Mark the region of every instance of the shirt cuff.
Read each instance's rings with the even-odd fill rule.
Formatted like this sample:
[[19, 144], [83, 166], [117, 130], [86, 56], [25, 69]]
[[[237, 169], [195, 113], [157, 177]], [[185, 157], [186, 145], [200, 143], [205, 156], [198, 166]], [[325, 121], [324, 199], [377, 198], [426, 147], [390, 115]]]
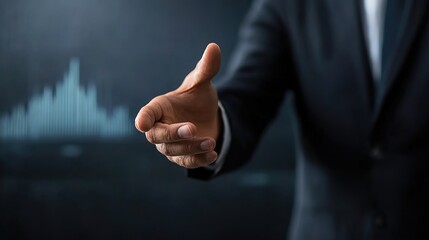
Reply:
[[221, 114], [223, 126], [223, 139], [221, 148], [219, 153], [218, 158], [214, 163], [208, 166], [204, 167], [205, 168], [212, 171], [215, 175], [220, 171], [223, 165], [228, 151], [231, 143], [231, 131], [229, 121], [226, 113], [225, 110], [220, 101], [219, 100], [218, 104]]

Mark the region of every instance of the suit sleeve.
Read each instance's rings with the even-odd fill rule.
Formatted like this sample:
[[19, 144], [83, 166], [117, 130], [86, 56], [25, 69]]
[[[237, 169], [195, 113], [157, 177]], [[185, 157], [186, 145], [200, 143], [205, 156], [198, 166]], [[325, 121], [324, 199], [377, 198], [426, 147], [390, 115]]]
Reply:
[[282, 20], [282, 1], [261, 0], [254, 3], [241, 30], [238, 46], [234, 53], [226, 74], [223, 79], [217, 86], [219, 98], [227, 114], [231, 130], [231, 143], [220, 172], [207, 169], [201, 169], [188, 170], [188, 176], [206, 180], [218, 175], [237, 169], [250, 159], [265, 128], [275, 118], [287, 90], [291, 85], [294, 76], [292, 62], [290, 58], [291, 54], [285, 27]]

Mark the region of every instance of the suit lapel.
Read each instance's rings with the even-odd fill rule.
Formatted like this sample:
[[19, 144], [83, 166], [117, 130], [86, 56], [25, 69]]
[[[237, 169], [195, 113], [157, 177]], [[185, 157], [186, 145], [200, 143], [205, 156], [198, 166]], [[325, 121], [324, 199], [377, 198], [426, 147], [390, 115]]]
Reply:
[[409, 52], [418, 32], [419, 27], [420, 27], [428, 5], [426, 0], [416, 0], [412, 1], [410, 0], [405, 13], [405, 18], [401, 25], [398, 29], [400, 37], [394, 46], [392, 57], [386, 64], [386, 68], [382, 70], [380, 88], [376, 96], [374, 116], [374, 125], [379, 120], [381, 110], [388, 99], [389, 93], [392, 87], [398, 80], [398, 75], [402, 69]]

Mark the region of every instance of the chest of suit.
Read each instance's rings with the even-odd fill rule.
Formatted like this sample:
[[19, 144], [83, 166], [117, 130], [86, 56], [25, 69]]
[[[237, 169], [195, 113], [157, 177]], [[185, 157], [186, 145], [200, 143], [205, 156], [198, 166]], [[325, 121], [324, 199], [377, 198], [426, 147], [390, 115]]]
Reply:
[[[412, 1], [405, 20], [398, 27], [399, 39], [394, 45], [387, 66], [383, 69], [379, 85], [375, 87], [362, 24], [362, 6], [359, 0], [340, 1], [326, 0], [322, 1], [306, 0], [302, 1], [284, 1], [282, 20], [286, 36], [289, 40], [295, 72], [286, 77], [293, 80], [292, 88], [296, 117], [298, 148], [298, 175], [303, 177], [298, 181], [299, 188], [297, 195], [298, 208], [312, 213], [311, 218], [316, 219], [312, 209], [330, 209], [330, 212], [338, 212], [338, 216], [331, 219], [349, 219], [347, 215], [356, 217], [358, 221], [348, 224], [348, 233], [353, 232], [351, 225], [362, 235], [365, 222], [372, 222], [371, 218], [379, 212], [385, 213], [390, 230], [378, 233], [386, 239], [415, 239], [403, 237], [408, 233], [404, 229], [414, 229], [412, 237], [423, 233], [424, 217], [421, 213], [429, 210], [425, 202], [429, 201], [429, 96], [429, 40], [428, 7], [426, 1]], [[341, 206], [341, 203], [354, 202], [353, 206]], [[338, 227], [342, 226], [341, 222], [331, 224]], [[413, 219], [420, 219], [418, 223], [410, 223]], [[300, 229], [299, 222], [294, 229]], [[306, 231], [295, 231], [301, 234]]]
[[393, 51], [391, 62], [382, 73], [379, 89], [375, 88], [368, 57], [361, 18], [362, 12], [360, 1], [310, 1], [292, 1], [284, 5], [283, 24], [289, 37], [296, 71], [293, 90], [296, 109], [301, 131], [311, 133], [313, 141], [325, 142], [328, 149], [329, 145], [343, 148], [345, 152], [357, 152], [370, 151], [372, 146], [384, 143], [386, 151], [424, 151], [429, 148], [429, 86], [429, 67], [426, 66], [429, 61], [429, 33], [428, 19], [424, 13], [428, 5], [423, 1], [414, 1], [409, 18], [404, 21], [403, 27], [398, 26], [401, 37]]

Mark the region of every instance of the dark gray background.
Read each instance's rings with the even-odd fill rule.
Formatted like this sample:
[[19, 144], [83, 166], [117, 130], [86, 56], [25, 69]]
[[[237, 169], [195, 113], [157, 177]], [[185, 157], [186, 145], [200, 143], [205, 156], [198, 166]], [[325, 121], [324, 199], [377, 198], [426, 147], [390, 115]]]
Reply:
[[[90, 139], [58, 140], [46, 142], [0, 141], [0, 239], [282, 239], [286, 236], [293, 197], [294, 183], [293, 145], [289, 114], [286, 104], [278, 118], [270, 128], [250, 164], [239, 171], [207, 183], [186, 178], [182, 169], [168, 162], [137, 132], [129, 138], [117, 140]], [[18, 104], [25, 104], [32, 95], [40, 93], [44, 86], [54, 86], [67, 69], [70, 58], [77, 57], [81, 60], [81, 80], [84, 85], [92, 83], [97, 86], [100, 105], [108, 109], [121, 105], [129, 106], [133, 119], [139, 108], [153, 97], [177, 87], [199, 58], [207, 43], [216, 42], [222, 47], [224, 68], [236, 42], [239, 27], [250, 5], [250, 0], [225, 0], [209, 1], [187, 0], [176, 1], [156, 0], [0, 0], [0, 115], [9, 111]]]

